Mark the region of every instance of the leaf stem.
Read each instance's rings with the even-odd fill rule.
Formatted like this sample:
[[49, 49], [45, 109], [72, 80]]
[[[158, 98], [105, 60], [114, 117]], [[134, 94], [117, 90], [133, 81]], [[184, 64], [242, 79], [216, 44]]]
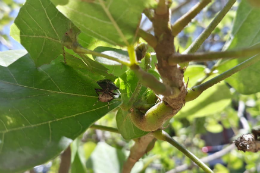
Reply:
[[107, 55], [93, 51], [83, 48], [78, 46], [78, 47], [72, 49], [77, 53], [86, 54], [91, 54], [97, 56], [98, 56], [111, 60], [115, 61], [127, 66], [130, 66], [130, 63], [125, 61], [123, 61], [117, 58]]
[[146, 72], [143, 70], [137, 65], [133, 65], [129, 67], [133, 70], [139, 79], [140, 83], [147, 87], [151, 89], [157, 94], [159, 94], [167, 96], [174, 94], [176, 94], [175, 92], [179, 89], [173, 90], [172, 91], [170, 87], [166, 87], [164, 84], [157, 80], [154, 76], [147, 72]]
[[100, 125], [96, 125], [94, 124], [90, 126], [90, 128], [95, 129], [106, 131], [117, 133], [119, 133], [118, 129], [111, 127], [104, 126]]
[[202, 1], [198, 3], [188, 12], [179, 19], [173, 24], [171, 28], [172, 28], [172, 35], [175, 36], [179, 34], [190, 22], [201, 10], [211, 2], [211, 0], [202, 0]]
[[128, 46], [127, 48], [130, 61], [130, 66], [139, 64], [137, 62], [137, 60], [134, 46], [132, 45]]
[[257, 62], [260, 60], [260, 55], [256, 55], [246, 60], [234, 67], [229, 70], [222, 73], [214, 78], [211, 79], [206, 82], [192, 88], [190, 90], [186, 96], [185, 99], [186, 102], [196, 99], [201, 93], [210, 87], [227, 78], [237, 72], [240, 71]]
[[156, 130], [158, 131], [153, 132], [153, 134], [157, 139], [165, 141], [169, 143], [175, 147], [184, 154], [188, 157], [194, 162], [207, 173], [213, 173], [213, 171], [205, 164], [198, 158], [193, 154], [185, 148], [172, 138], [164, 131], [160, 130]]
[[196, 52], [203, 43], [206, 40], [216, 27], [221, 21], [225, 16], [230, 9], [236, 1], [237, 0], [229, 0], [225, 6], [217, 15], [212, 21], [209, 25], [199, 36], [185, 51], [184, 54], [188, 53], [192, 53]]
[[235, 50], [220, 52], [213, 52], [203, 53], [185, 54], [173, 54], [169, 57], [168, 62], [171, 65], [175, 65], [179, 63], [194, 61], [206, 61], [220, 59], [224, 59], [239, 58], [252, 56], [257, 54], [260, 53], [260, 44], [258, 44], [254, 46], [249, 48], [239, 50]]
[[155, 48], [157, 44], [157, 39], [151, 34], [141, 29], [139, 29], [138, 35], [144, 39], [151, 47]]

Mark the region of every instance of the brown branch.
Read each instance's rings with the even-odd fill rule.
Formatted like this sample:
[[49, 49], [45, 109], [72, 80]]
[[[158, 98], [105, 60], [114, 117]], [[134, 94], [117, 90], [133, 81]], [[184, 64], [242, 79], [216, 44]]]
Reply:
[[154, 140], [154, 138], [152, 134], [148, 134], [144, 136], [135, 140], [135, 142], [134, 147], [133, 145], [130, 151], [130, 154], [127, 160], [124, 164], [123, 168], [122, 173], [130, 173], [133, 167], [138, 160], [151, 149], [149, 144], [151, 144]]
[[168, 2], [165, 0], [159, 0], [158, 5], [156, 9], [156, 13], [160, 15], [163, 15], [167, 13], [168, 9], [168, 5], [166, 3]]
[[59, 172], [57, 173], [69, 173], [71, 162], [71, 150], [70, 145], [61, 155], [60, 157], [61, 159], [59, 170]]

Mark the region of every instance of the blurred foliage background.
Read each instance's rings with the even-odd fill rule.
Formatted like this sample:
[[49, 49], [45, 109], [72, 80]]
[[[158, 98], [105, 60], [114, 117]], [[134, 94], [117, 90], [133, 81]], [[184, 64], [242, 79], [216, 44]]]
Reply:
[[[179, 115], [172, 119], [169, 126], [165, 130], [171, 135], [180, 143], [184, 145], [199, 158], [206, 157], [215, 153], [230, 145], [235, 137], [244, 133], [249, 133], [251, 129], [260, 125], [260, 108], [259, 93], [251, 95], [242, 95], [229, 86], [225, 83], [223, 83], [229, 90], [230, 96], [224, 99], [216, 105], [216, 101], [212, 102], [212, 106], [207, 108], [202, 104], [196, 105], [198, 110], [190, 112], [191, 116], [183, 118]], [[88, 172], [118, 172], [122, 166], [130, 149], [134, 142], [124, 140], [120, 134], [97, 130], [90, 129], [71, 144], [72, 156], [71, 173]], [[157, 141], [152, 151], [146, 154], [146, 156], [135, 165], [133, 172], [149, 173], [166, 172], [173, 169], [179, 168], [185, 164], [192, 165], [191, 161], [180, 152], [165, 142]], [[260, 158], [257, 153], [244, 153], [233, 148], [231, 151], [224, 153], [221, 157], [209, 162], [211, 168], [217, 173], [255, 173], [260, 172]], [[199, 35], [207, 26], [220, 9], [222, 9], [227, 0], [218, 0], [213, 2], [196, 17], [178, 36], [175, 40], [175, 44], [180, 53], [184, 51]], [[0, 0], [0, 51], [11, 49], [21, 49], [22, 47], [8, 36], [9, 28], [15, 17], [23, 1]], [[235, 4], [232, 9], [200, 48], [198, 52], [219, 51], [225, 49], [225, 45], [230, 37], [230, 33], [238, 4]], [[172, 4], [172, 23], [174, 23], [180, 16], [184, 14], [200, 0], [175, 0]], [[196, 75], [192, 79], [194, 83], [205, 75], [205, 71], [209, 70], [215, 65], [217, 61], [211, 61], [192, 64], [193, 69], [187, 70], [186, 75], [191, 77], [196, 71]], [[58, 157], [48, 163], [35, 167], [32, 171], [39, 173], [54, 173], [58, 172], [60, 158]], [[116, 127], [116, 123], [115, 118], [116, 112], [111, 112], [100, 120], [95, 124]], [[144, 17], [141, 24], [142, 28], [153, 34], [153, 30], [150, 21]], [[193, 173], [198, 173], [202, 171], [195, 166], [180, 172]]]

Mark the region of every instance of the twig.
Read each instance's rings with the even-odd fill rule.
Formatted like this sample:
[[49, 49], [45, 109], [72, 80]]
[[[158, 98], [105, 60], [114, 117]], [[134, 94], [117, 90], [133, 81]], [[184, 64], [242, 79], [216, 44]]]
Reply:
[[140, 66], [135, 65], [130, 67], [135, 73], [140, 80], [141, 83], [145, 86], [153, 90], [156, 94], [166, 95], [172, 95], [177, 93], [178, 88], [175, 89], [177, 90], [172, 90], [171, 88], [167, 87], [162, 83], [155, 78], [154, 76], [147, 72], [146, 72], [139, 67]]
[[171, 65], [175, 65], [179, 63], [194, 61], [206, 61], [220, 59], [224, 59], [241, 58], [246, 57], [253, 56], [259, 53], [260, 53], [260, 44], [258, 44], [254, 46], [249, 48], [238, 50], [229, 51], [219, 52], [198, 53], [188, 54], [173, 54], [173, 55], [169, 57], [168, 62]]
[[130, 63], [125, 61], [123, 61], [117, 58], [107, 55], [93, 51], [83, 48], [78, 46], [79, 47], [77, 47], [73, 49], [76, 53], [91, 54], [95, 56], [99, 56], [107, 59], [115, 61], [127, 66], [130, 66]]
[[[200, 159], [202, 162], [207, 163], [211, 162], [212, 161], [225, 155], [235, 148], [235, 146], [236, 145], [232, 144], [227, 147], [217, 152], [206, 157]], [[193, 164], [191, 165], [185, 164], [180, 166], [179, 166], [174, 169], [167, 172], [168, 173], [178, 173], [192, 168], [198, 165]]]
[[243, 62], [232, 68], [227, 71], [226, 71], [212, 79], [207, 81], [208, 82], [203, 83], [200, 85], [193, 87], [188, 93], [185, 98], [186, 103], [187, 102], [193, 100], [198, 97], [201, 93], [210, 87], [227, 78], [237, 72], [240, 71], [257, 62], [260, 60], [260, 55], [259, 55], [252, 57]]
[[89, 127], [91, 128], [100, 130], [107, 131], [117, 133], [119, 133], [118, 129], [111, 127], [104, 126], [100, 125], [96, 125], [94, 124]]
[[156, 48], [157, 42], [157, 41], [155, 37], [151, 34], [141, 29], [139, 29], [138, 35], [144, 39], [150, 46], [154, 48], [155, 46]]
[[70, 145], [61, 155], [60, 157], [61, 159], [59, 170], [59, 172], [57, 173], [69, 173], [71, 162], [71, 150]]
[[137, 62], [137, 60], [134, 46], [133, 45], [129, 45], [127, 48], [130, 61], [130, 66], [135, 65], [139, 64]]
[[236, 1], [237, 0], [229, 0], [225, 6], [217, 15], [212, 21], [210, 24], [199, 36], [184, 52], [184, 54], [188, 53], [192, 53], [196, 52], [203, 43], [209, 36], [216, 27], [224, 17]]
[[202, 0], [202, 1], [198, 3], [188, 12], [175, 22], [172, 26], [172, 35], [175, 36], [182, 31], [185, 26], [187, 26], [194, 17], [206, 6], [212, 1], [210, 0]]
[[166, 132], [161, 130], [156, 130], [158, 131], [153, 132], [154, 135], [157, 139], [165, 141], [169, 143], [175, 147], [184, 154], [188, 157], [194, 162], [207, 173], [213, 173], [213, 171], [205, 164], [193, 154], [181, 145], [167, 134]]

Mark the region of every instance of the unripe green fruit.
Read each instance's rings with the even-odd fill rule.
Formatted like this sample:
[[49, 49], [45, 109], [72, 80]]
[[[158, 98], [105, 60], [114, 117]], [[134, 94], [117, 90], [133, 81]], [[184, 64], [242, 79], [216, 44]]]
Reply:
[[154, 131], [160, 129], [167, 120], [173, 116], [172, 112], [172, 108], [166, 105], [164, 105], [166, 104], [162, 102], [158, 104], [149, 109], [146, 113], [147, 114], [144, 114], [137, 109], [132, 107], [130, 116], [133, 123], [140, 129], [144, 131]]

